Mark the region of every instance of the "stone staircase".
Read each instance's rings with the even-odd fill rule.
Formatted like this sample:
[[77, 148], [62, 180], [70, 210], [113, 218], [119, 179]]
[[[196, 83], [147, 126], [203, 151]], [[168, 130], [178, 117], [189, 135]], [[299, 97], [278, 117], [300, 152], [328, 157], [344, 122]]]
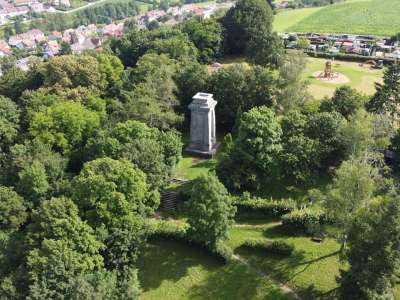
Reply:
[[171, 212], [175, 211], [177, 207], [178, 201], [178, 196], [179, 192], [177, 190], [177, 188], [181, 187], [191, 184], [191, 181], [177, 178], [172, 178], [171, 183], [176, 185], [178, 187], [174, 189], [166, 190], [161, 193], [160, 206], [160, 207], [162, 211]]

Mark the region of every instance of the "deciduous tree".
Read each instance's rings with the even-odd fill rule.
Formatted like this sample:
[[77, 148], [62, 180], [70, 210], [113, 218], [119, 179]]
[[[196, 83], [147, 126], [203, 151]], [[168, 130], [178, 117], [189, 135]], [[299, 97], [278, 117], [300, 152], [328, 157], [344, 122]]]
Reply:
[[386, 198], [382, 199], [377, 199], [367, 206], [363, 208], [356, 214], [355, 219], [350, 226], [348, 234], [348, 247], [347, 256], [350, 267], [347, 271], [342, 271], [341, 275], [340, 298], [346, 300], [367, 299], [365, 300], [388, 299], [395, 299], [393, 289], [397, 281], [398, 271], [400, 259], [400, 202], [398, 198]]
[[227, 191], [214, 174], [209, 174], [205, 175], [202, 175], [196, 179], [190, 193], [190, 199], [188, 203], [189, 210], [188, 221], [190, 226], [188, 235], [195, 240], [207, 246], [212, 248], [216, 246], [217, 242], [226, 238], [228, 233], [228, 230], [233, 223], [233, 219], [235, 212], [235, 208], [232, 204]]

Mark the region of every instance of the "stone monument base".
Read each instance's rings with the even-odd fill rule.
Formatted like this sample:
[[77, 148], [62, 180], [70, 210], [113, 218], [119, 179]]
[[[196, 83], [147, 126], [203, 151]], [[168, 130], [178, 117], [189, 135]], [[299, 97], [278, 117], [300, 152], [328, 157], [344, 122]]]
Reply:
[[189, 146], [184, 149], [184, 153], [196, 157], [208, 159], [214, 158], [217, 152], [220, 143], [216, 143], [210, 151], [203, 151]]

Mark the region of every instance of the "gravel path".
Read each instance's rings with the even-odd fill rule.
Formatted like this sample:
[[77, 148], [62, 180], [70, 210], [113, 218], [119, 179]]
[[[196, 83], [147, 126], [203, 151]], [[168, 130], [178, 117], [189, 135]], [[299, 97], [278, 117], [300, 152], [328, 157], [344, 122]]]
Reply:
[[290, 295], [293, 299], [298, 300], [303, 300], [303, 298], [298, 295], [292, 288], [285, 284], [276, 280], [272, 279], [268, 274], [257, 268], [251, 265], [246, 259], [241, 256], [237, 254], [235, 254], [231, 257], [235, 260], [243, 264], [257, 272], [259, 275], [270, 280], [275, 284], [286, 294]]

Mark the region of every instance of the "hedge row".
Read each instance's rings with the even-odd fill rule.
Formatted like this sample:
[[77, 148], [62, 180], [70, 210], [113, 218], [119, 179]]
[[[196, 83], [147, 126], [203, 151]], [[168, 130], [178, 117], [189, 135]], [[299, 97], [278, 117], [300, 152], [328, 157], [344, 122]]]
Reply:
[[148, 222], [148, 236], [150, 239], [165, 238], [176, 241], [187, 241], [187, 236], [186, 232], [188, 227], [185, 223], [172, 222], [161, 220], [152, 220]]
[[285, 242], [281, 241], [271, 241], [273, 242], [263, 240], [261, 239], [248, 239], [241, 245], [244, 247], [254, 249], [262, 250], [271, 253], [280, 255], [289, 256], [293, 253], [294, 249], [294, 246]]
[[308, 233], [318, 226], [330, 223], [330, 221], [325, 213], [321, 211], [317, 211], [309, 209], [304, 209], [302, 210], [295, 210], [290, 213], [285, 215], [281, 218], [283, 226], [287, 229], [293, 231], [299, 231]]
[[219, 260], [225, 263], [231, 261], [233, 253], [232, 249], [222, 243], [218, 243], [215, 247], [208, 247], [190, 238], [187, 233], [188, 226], [185, 224], [176, 222], [172, 222], [161, 220], [154, 221], [148, 222], [148, 236], [149, 240], [156, 239], [163, 239], [185, 243], [192, 246], [196, 246], [204, 249], [209, 252], [213, 255]]
[[291, 200], [278, 200], [280, 201], [257, 198], [250, 198], [246, 195], [244, 196], [235, 198], [234, 203], [237, 208], [237, 213], [257, 213], [262, 215], [271, 217], [272, 216], [280, 217], [281, 216], [290, 213], [295, 210], [296, 204]]
[[316, 57], [323, 58], [331, 59], [333, 58], [344, 61], [360, 62], [364, 62], [372, 60], [383, 60], [385, 64], [390, 64], [394, 63], [394, 59], [381, 57], [370, 56], [366, 56], [355, 54], [349, 54], [341, 53], [333, 54], [325, 52], [324, 52], [305, 51], [306, 54], [312, 57]]

